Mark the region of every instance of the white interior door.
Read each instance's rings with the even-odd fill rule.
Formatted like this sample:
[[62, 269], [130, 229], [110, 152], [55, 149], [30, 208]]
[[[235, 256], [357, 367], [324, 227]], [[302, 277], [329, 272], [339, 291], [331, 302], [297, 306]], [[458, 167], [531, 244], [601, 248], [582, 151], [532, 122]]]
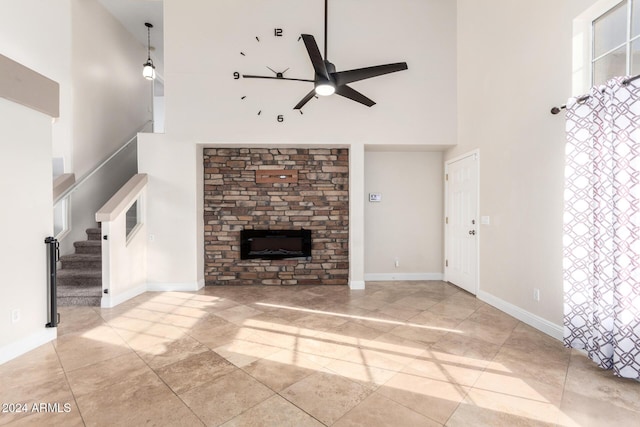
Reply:
[[478, 167], [479, 158], [477, 152], [467, 156], [447, 162], [445, 166], [446, 209], [445, 234], [446, 238], [445, 247], [445, 276], [446, 280], [475, 295], [477, 291], [478, 257]]

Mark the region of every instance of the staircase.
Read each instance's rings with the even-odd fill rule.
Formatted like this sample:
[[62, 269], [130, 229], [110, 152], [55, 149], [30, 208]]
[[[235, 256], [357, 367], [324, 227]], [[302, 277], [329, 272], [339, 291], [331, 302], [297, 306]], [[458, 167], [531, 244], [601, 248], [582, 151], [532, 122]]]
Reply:
[[102, 295], [102, 279], [101, 232], [101, 228], [90, 228], [86, 230], [87, 240], [74, 243], [75, 254], [60, 256], [61, 267], [57, 273], [57, 305], [62, 306], [100, 306]]

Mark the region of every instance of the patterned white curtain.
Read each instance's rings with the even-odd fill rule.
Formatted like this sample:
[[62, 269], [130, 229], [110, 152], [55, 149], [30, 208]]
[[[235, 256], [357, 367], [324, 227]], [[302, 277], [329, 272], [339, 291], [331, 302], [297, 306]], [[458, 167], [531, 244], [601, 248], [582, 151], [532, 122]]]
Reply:
[[590, 358], [604, 369], [612, 369], [618, 377], [640, 379], [640, 87], [638, 80], [625, 85], [622, 78], [614, 78], [602, 86], [591, 88], [588, 99], [583, 102], [572, 99], [567, 103], [566, 124], [567, 133], [564, 232], [564, 343], [568, 347], [586, 350]]

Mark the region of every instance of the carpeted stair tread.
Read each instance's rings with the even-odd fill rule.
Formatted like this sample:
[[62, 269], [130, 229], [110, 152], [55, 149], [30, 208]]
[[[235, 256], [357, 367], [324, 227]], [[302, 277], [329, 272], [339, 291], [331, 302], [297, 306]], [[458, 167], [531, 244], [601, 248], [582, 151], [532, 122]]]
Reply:
[[62, 296], [58, 295], [57, 302], [58, 306], [88, 306], [101, 307], [101, 302], [102, 296]]
[[100, 279], [102, 278], [102, 274], [101, 270], [93, 269], [95, 270], [83, 269], [62, 269], [57, 271], [57, 279], [64, 278], [62, 279], [71, 278], [95, 278]]
[[72, 254], [60, 256], [60, 261], [77, 259], [78, 260], [92, 260], [101, 259], [101, 254], [79, 254], [76, 253]]
[[77, 254], [92, 254], [101, 255], [101, 251], [102, 243], [100, 240], [88, 240], [82, 241], [74, 242], [75, 252]]
[[100, 270], [80, 270], [64, 269], [57, 272], [57, 278], [58, 296], [64, 296], [66, 287], [95, 287], [101, 291], [102, 287], [102, 276]]
[[97, 240], [101, 240], [101, 228], [89, 228], [85, 230], [88, 237], [88, 240], [92, 241]]
[[77, 297], [90, 296], [94, 296], [102, 297], [102, 287], [98, 288], [94, 286], [69, 286], [63, 285], [58, 287], [58, 291], [63, 291], [64, 296], [72, 296]]
[[100, 254], [72, 254], [59, 257], [63, 269], [101, 269], [102, 259]]

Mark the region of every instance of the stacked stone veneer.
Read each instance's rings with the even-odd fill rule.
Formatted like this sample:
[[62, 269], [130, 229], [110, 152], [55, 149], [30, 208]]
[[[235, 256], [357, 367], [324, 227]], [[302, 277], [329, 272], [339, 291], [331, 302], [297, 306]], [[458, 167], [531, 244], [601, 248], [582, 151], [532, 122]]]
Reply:
[[[349, 213], [348, 186], [348, 149], [279, 149], [245, 148], [204, 148], [204, 211], [205, 279], [206, 285], [243, 285], [348, 284], [348, 261]], [[240, 229], [312, 229], [312, 259], [256, 260], [240, 260]], [[298, 171], [298, 183], [256, 184], [255, 171], [259, 169], [293, 169]]]

